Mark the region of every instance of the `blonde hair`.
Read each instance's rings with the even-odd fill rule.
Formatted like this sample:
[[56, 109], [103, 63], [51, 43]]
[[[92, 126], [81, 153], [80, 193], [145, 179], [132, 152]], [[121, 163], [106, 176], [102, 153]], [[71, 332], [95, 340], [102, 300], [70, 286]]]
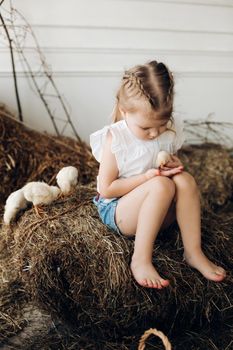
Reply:
[[149, 114], [152, 112], [156, 112], [159, 119], [161, 119], [173, 121], [172, 116], [173, 109], [174, 85], [173, 75], [164, 63], [159, 63], [156, 61], [152, 61], [144, 65], [138, 65], [126, 71], [125, 72], [122, 79], [121, 84], [116, 96], [116, 103], [112, 115], [112, 122], [114, 123], [122, 119], [121, 113], [121, 109], [131, 113], [142, 110], [144, 114]]

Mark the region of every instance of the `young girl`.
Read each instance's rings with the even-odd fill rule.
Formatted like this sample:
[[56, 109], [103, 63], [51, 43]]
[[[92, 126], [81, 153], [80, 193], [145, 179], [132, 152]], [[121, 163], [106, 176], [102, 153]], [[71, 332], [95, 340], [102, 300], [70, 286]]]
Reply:
[[[159, 231], [169, 226], [176, 218], [181, 232], [184, 248], [184, 257], [188, 264], [200, 271], [207, 279], [218, 282], [223, 280], [226, 274], [225, 270], [211, 262], [204, 254], [201, 248], [200, 208], [199, 193], [194, 178], [186, 172], [176, 154], [183, 142], [182, 125], [178, 118], [173, 118], [173, 75], [165, 65], [156, 61], [134, 67], [125, 72], [117, 95], [117, 99], [113, 115], [113, 123], [94, 133], [89, 137], [94, 157], [100, 162], [99, 174], [97, 180], [98, 195], [94, 198], [94, 202], [98, 209], [99, 214], [103, 222], [118, 233], [129, 237], [135, 235], [134, 251], [131, 262], [131, 269], [134, 277], [139, 284], [145, 287], [160, 289], [169, 285], [169, 280], [162, 278], [152, 263], [152, 256], [153, 246]], [[172, 154], [172, 160], [160, 169], [155, 169], [155, 161], [159, 150], [164, 150]]]

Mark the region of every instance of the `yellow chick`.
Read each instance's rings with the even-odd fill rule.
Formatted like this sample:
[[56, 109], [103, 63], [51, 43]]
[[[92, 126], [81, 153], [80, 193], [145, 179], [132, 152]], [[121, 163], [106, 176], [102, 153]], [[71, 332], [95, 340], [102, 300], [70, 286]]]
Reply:
[[27, 201], [24, 196], [22, 189], [19, 189], [19, 190], [12, 192], [7, 198], [4, 210], [4, 215], [3, 220], [6, 225], [10, 225], [10, 222], [14, 219], [16, 215], [21, 209], [25, 209], [27, 206]]
[[78, 169], [72, 166], [66, 166], [68, 167], [63, 167], [58, 173], [56, 177], [57, 183], [61, 190], [62, 194], [66, 195], [70, 193], [76, 186], [78, 181]]
[[168, 162], [172, 160], [171, 157], [171, 155], [166, 151], [160, 151], [157, 156], [156, 163], [156, 167], [158, 168], [165, 165]]
[[50, 186], [47, 184], [43, 182], [29, 182], [29, 183], [25, 185], [22, 189], [26, 200], [33, 203], [36, 213], [40, 216], [42, 210], [39, 207], [39, 205], [48, 204], [57, 199], [60, 194], [60, 190], [58, 187], [54, 186]]

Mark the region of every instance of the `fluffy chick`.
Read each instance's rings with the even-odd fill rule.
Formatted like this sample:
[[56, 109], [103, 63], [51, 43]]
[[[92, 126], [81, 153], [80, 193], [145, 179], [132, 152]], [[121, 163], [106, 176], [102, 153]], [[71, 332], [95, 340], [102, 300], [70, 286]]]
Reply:
[[156, 163], [156, 167], [158, 168], [165, 165], [168, 162], [172, 160], [170, 154], [166, 151], [160, 151], [157, 156]]
[[25, 199], [30, 202], [32, 202], [36, 212], [40, 217], [39, 209], [39, 205], [45, 204], [49, 204], [50, 203], [58, 197], [60, 193], [60, 189], [58, 187], [54, 186], [50, 186], [47, 184], [43, 182], [29, 182], [29, 183], [25, 185], [22, 189], [24, 194]]
[[66, 195], [70, 193], [75, 187], [77, 185], [78, 179], [78, 169], [72, 166], [66, 166], [68, 167], [63, 167], [58, 173], [56, 177], [57, 183], [61, 190], [62, 194]]
[[4, 215], [3, 219], [5, 224], [10, 226], [10, 222], [14, 219], [16, 215], [21, 209], [25, 209], [27, 206], [27, 201], [24, 196], [22, 189], [19, 189], [19, 190], [12, 192], [7, 198], [4, 210]]

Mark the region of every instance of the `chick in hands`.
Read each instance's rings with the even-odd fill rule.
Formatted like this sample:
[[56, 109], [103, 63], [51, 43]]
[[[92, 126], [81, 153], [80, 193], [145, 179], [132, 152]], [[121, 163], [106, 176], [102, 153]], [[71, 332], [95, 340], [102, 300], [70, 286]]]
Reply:
[[172, 160], [171, 156], [168, 152], [164, 151], [160, 151], [157, 156], [156, 161], [156, 167], [159, 168], [162, 166], [163, 166], [167, 163]]
[[177, 156], [169, 154], [167, 151], [160, 151], [157, 156], [155, 165], [159, 170], [160, 171], [164, 170], [168, 170], [172, 168], [178, 167], [181, 172], [183, 170], [183, 166], [181, 162]]

